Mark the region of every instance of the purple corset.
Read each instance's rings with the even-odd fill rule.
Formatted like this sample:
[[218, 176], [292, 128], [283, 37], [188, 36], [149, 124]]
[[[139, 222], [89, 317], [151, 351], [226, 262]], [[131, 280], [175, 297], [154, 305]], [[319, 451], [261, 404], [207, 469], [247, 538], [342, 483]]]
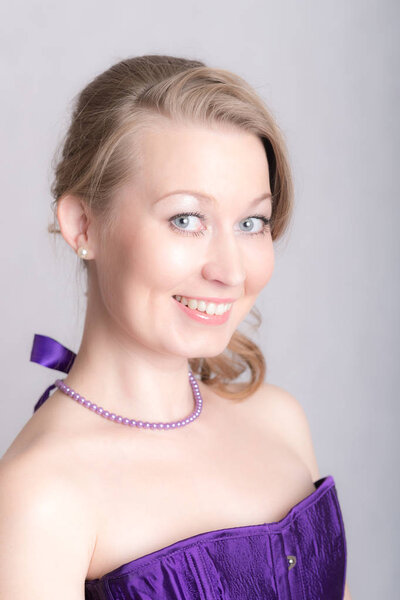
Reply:
[[[334, 480], [330, 474], [313, 483], [316, 489], [308, 496], [292, 507], [280, 521], [208, 531], [184, 539], [124, 564], [97, 579], [85, 581], [85, 600], [342, 600], [345, 586], [347, 549], [343, 519]], [[51, 338], [36, 334], [30, 360], [61, 371], [68, 372], [76, 355]], [[46, 400], [53, 386], [49, 386], [35, 406], [34, 411]]]

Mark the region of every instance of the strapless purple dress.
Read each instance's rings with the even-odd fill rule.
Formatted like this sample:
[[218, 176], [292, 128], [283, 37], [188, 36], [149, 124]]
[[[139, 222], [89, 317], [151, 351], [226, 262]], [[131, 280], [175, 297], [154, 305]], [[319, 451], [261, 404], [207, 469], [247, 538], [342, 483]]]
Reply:
[[[280, 521], [208, 531], [189, 537], [121, 565], [100, 578], [85, 581], [85, 600], [342, 600], [344, 595], [347, 552], [344, 524], [334, 480], [330, 474], [313, 483], [316, 490], [291, 508]], [[60, 371], [68, 372], [76, 355], [54, 339], [36, 334], [30, 360]], [[45, 392], [34, 407], [34, 412], [45, 401], [54, 385], [51, 385]]]

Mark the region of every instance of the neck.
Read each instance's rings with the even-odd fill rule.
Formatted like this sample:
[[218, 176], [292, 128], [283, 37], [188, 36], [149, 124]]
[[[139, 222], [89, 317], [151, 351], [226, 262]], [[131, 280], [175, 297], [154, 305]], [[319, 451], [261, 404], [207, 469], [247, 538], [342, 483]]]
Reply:
[[109, 328], [106, 322], [96, 319], [92, 312], [88, 310], [82, 341], [73, 365], [64, 382], [87, 399], [116, 414], [133, 419], [154, 422], [166, 422], [180, 420], [188, 416], [194, 410], [194, 398], [188, 375], [190, 367], [187, 358], [168, 354], [156, 353], [151, 349], [124, 335], [114, 326]]

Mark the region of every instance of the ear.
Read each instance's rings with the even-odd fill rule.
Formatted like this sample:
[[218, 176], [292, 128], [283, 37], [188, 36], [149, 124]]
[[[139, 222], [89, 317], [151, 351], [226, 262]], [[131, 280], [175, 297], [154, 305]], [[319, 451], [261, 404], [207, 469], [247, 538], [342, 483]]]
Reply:
[[57, 207], [57, 216], [63, 238], [71, 247], [75, 253], [81, 246], [87, 249], [88, 253], [85, 257], [86, 260], [94, 258], [95, 242], [92, 224], [88, 207], [80, 197], [71, 194], [67, 194], [59, 199]]

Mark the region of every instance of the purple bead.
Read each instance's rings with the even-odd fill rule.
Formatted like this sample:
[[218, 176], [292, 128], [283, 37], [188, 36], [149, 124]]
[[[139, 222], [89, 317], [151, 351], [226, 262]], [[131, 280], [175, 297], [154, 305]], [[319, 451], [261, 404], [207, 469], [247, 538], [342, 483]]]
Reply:
[[188, 371], [189, 380], [192, 390], [193, 397], [195, 405], [195, 410], [189, 417], [180, 421], [169, 423], [156, 423], [137, 421], [133, 419], [128, 419], [110, 412], [84, 398], [67, 385], [60, 379], [56, 380], [55, 385], [67, 395], [82, 405], [103, 417], [115, 422], [126, 425], [148, 429], [167, 430], [183, 427], [192, 422], [200, 415], [202, 408], [202, 399], [197, 381], [191, 370]]

